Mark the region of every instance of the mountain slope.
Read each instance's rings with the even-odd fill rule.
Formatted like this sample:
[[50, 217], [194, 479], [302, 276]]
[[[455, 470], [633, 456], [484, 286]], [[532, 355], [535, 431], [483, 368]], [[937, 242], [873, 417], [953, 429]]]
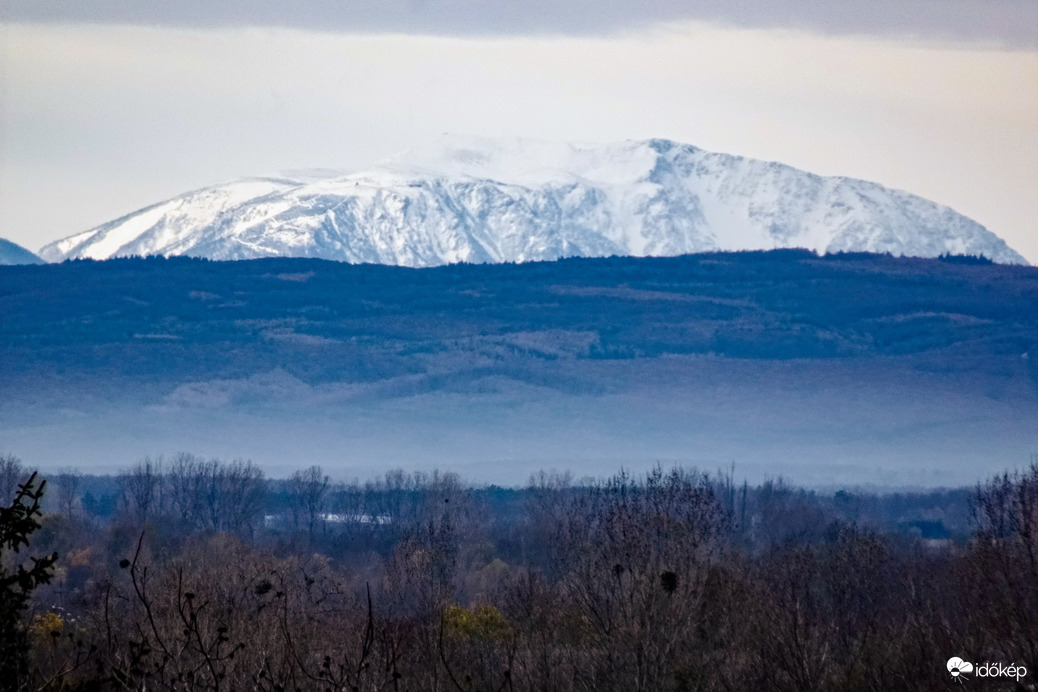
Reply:
[[813, 253], [784, 250], [654, 258], [569, 259], [545, 263], [462, 265], [420, 269], [284, 258], [218, 263], [181, 258], [134, 259], [6, 268], [0, 275], [0, 438], [5, 450], [55, 469], [73, 459], [83, 469], [121, 468], [146, 456], [186, 449], [206, 456], [249, 457], [272, 473], [309, 463], [348, 479], [402, 466], [459, 470], [486, 482], [520, 484], [540, 468], [571, 468], [577, 476], [680, 460], [708, 470], [735, 463], [740, 475], [811, 482], [949, 485], [970, 483], [1029, 459], [1038, 445], [1038, 268], [857, 254], [816, 257]]
[[30, 251], [10, 241], [0, 238], [0, 265], [40, 264], [44, 263], [42, 259]]
[[602, 145], [577, 145], [515, 140], [471, 140], [448, 138], [434, 147], [415, 149], [364, 172], [316, 181], [244, 180], [194, 191], [45, 247], [40, 253], [47, 261], [138, 255], [186, 255], [222, 259], [292, 256], [420, 267], [449, 263], [551, 260], [569, 256], [665, 256], [707, 251], [804, 247], [818, 252], [863, 251], [930, 257], [946, 253], [983, 255], [997, 262], [1026, 264], [1025, 260], [986, 228], [948, 208], [904, 192], [853, 179], [821, 177], [780, 164], [706, 152], [695, 147], [662, 140]]

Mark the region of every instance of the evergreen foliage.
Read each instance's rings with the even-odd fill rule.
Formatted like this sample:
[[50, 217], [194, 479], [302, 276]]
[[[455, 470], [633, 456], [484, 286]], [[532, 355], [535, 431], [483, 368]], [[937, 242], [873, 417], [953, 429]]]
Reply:
[[35, 471], [18, 489], [12, 504], [0, 509], [0, 679], [17, 689], [18, 682], [27, 675], [29, 644], [23, 614], [33, 590], [40, 585], [50, 582], [58, 556], [56, 552], [41, 558], [29, 557], [29, 563], [20, 563], [12, 568], [8, 567], [9, 556], [28, 546], [30, 535], [42, 526], [36, 518], [42, 516], [41, 507], [46, 481], [38, 481]]

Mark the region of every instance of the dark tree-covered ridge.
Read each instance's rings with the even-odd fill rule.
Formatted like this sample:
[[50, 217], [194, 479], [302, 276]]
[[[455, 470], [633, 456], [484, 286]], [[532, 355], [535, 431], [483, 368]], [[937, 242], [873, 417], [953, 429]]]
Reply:
[[[820, 256], [805, 251], [785, 250], [658, 258], [577, 259], [515, 265], [456, 265], [422, 270], [299, 259], [212, 262], [182, 258], [128, 259], [0, 269], [0, 298], [5, 324], [0, 340], [8, 378], [60, 365], [73, 373], [102, 369], [107, 374], [159, 379], [172, 372], [214, 377], [279, 366], [310, 382], [339, 378], [374, 378], [420, 366], [419, 354], [464, 347], [463, 340], [560, 332], [557, 344], [511, 339], [506, 345], [547, 358], [565, 355], [593, 359], [639, 358], [668, 354], [708, 353], [739, 358], [818, 358], [876, 356], [953, 350], [977, 357], [1027, 353], [1038, 341], [1038, 270], [1026, 267], [857, 254]], [[300, 363], [293, 353], [314, 345], [323, 347], [320, 363]]]
[[[764, 460], [807, 482], [881, 482], [916, 483], [967, 483], [1028, 457], [1038, 440], [1038, 269], [959, 259], [921, 259], [784, 250], [658, 258], [577, 259], [514, 265], [458, 265], [419, 270], [291, 258], [232, 262], [150, 258], [0, 269], [0, 359], [5, 398], [0, 404], [0, 426], [12, 431], [11, 449], [58, 466], [79, 455], [95, 467], [118, 457], [210, 448], [209, 440], [228, 440], [214, 455], [245, 454], [268, 470], [302, 447], [314, 463], [364, 465], [373, 472], [400, 464], [487, 464], [511, 457], [524, 464], [517, 476], [493, 475], [494, 482], [516, 482], [552, 459], [607, 459], [608, 466], [665, 459], [696, 463], [758, 465], [754, 478], [765, 478]], [[819, 470], [847, 466], [836, 479]]]

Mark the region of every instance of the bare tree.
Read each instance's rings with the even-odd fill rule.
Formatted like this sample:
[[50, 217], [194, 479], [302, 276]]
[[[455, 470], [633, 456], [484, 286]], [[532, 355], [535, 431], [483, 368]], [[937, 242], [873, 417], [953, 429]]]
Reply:
[[983, 606], [974, 608], [976, 612], [988, 615], [982, 624], [989, 646], [1038, 665], [1038, 462], [1033, 462], [1025, 472], [1006, 473], [978, 488], [974, 502], [974, 519], [978, 527], [977, 540], [971, 557], [973, 568], [967, 582], [976, 589], [971, 591], [971, 598]]
[[200, 525], [204, 481], [206, 464], [205, 460], [189, 453], [180, 453], [173, 457], [166, 468], [167, 493], [172, 510], [187, 524]]
[[25, 468], [20, 459], [13, 455], [9, 454], [0, 454], [0, 500], [5, 501], [14, 496], [17, 491], [19, 486], [31, 472]]
[[80, 493], [80, 488], [83, 478], [83, 474], [74, 468], [68, 467], [60, 469], [54, 480], [57, 491], [57, 502], [60, 512], [72, 521], [81, 508]]
[[262, 470], [249, 460], [236, 459], [221, 468], [218, 476], [224, 507], [222, 525], [223, 530], [244, 535], [251, 535], [262, 518], [263, 507], [266, 494], [266, 484]]
[[312, 542], [318, 524], [324, 525], [328, 492], [330, 485], [329, 477], [323, 473], [320, 466], [315, 465], [306, 469], [295, 472], [289, 481], [288, 487], [291, 500], [291, 507], [294, 523], [297, 529], [301, 520], [305, 521], [309, 538]]
[[146, 457], [128, 471], [120, 474], [118, 478], [120, 489], [120, 498], [123, 509], [131, 518], [140, 523], [151, 521], [158, 517], [164, 510], [162, 459], [152, 461], [150, 457]]
[[667, 473], [656, 467], [640, 484], [623, 472], [593, 488], [574, 507], [566, 533], [573, 554], [557, 557], [572, 564], [562, 582], [564, 592], [587, 620], [596, 657], [588, 669], [596, 684], [619, 686], [634, 690], [651, 690], [664, 688], [673, 659], [689, 654], [701, 619], [704, 584], [717, 553], [722, 517], [710, 481], [706, 476], [677, 470]]
[[195, 489], [198, 520], [201, 526], [217, 531], [224, 531], [246, 535], [252, 533], [261, 517], [266, 490], [266, 485], [262, 471], [250, 461], [237, 459], [227, 464], [216, 459], [196, 463], [193, 485]]

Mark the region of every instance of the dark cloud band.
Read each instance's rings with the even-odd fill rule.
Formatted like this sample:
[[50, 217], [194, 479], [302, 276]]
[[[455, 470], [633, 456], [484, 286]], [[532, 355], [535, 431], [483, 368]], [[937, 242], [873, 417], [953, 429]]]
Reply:
[[206, 28], [273, 26], [337, 32], [390, 32], [461, 36], [540, 35], [598, 35], [639, 28], [659, 22], [696, 19], [757, 28], [803, 28], [826, 33], [918, 37], [975, 43], [993, 43], [1013, 47], [1038, 47], [1038, 0], [862, 0], [854, 3], [837, 0], [320, 0], [74, 0], [6, 0], [0, 5], [3, 21], [16, 22], [124, 24]]

